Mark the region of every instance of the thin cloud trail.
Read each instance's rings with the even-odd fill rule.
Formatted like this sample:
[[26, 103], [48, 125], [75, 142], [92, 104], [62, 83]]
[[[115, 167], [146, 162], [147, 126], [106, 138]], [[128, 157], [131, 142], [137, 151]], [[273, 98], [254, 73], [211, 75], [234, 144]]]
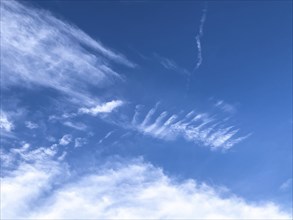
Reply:
[[201, 65], [203, 61], [202, 52], [202, 48], [201, 39], [203, 36], [203, 32], [204, 24], [206, 20], [207, 14], [207, 2], [205, 2], [204, 5], [204, 7], [202, 11], [202, 15], [200, 21], [199, 29], [197, 34], [196, 35], [195, 40], [196, 38], [196, 45], [198, 54], [197, 55], [197, 61], [195, 67], [194, 66], [192, 73], [188, 75], [187, 79], [186, 88], [187, 92], [189, 91], [190, 87], [191, 78], [192, 74], [193, 73], [197, 70], [198, 70]]
[[206, 22], [207, 12], [207, 3], [205, 3], [205, 7], [204, 5], [202, 16], [201, 15], [199, 30], [195, 38], [196, 39], [196, 43], [198, 52], [197, 61], [194, 71], [198, 69], [202, 63], [203, 59], [202, 54], [202, 50], [201, 39], [203, 35], [203, 31], [205, 20]]

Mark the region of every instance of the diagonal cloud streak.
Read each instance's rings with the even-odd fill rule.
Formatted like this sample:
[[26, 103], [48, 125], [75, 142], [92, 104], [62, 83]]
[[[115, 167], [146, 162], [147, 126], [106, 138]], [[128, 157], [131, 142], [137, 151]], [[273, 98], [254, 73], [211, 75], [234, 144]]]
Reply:
[[101, 43], [93, 39], [81, 30], [73, 25], [56, 18], [50, 13], [44, 10], [33, 8], [21, 3], [14, 1], [2, 1], [1, 6], [1, 69], [2, 76], [1, 89], [11, 88], [11, 86], [18, 86], [30, 88], [41, 87], [54, 89], [64, 95], [73, 102], [79, 104], [87, 106], [97, 105], [97, 99], [93, 97], [89, 91], [88, 87], [105, 87], [117, 79], [121, 79], [123, 77], [113, 70], [111, 63], [121, 64], [131, 68], [135, 67], [135, 64], [130, 61], [124, 56], [106, 47]]

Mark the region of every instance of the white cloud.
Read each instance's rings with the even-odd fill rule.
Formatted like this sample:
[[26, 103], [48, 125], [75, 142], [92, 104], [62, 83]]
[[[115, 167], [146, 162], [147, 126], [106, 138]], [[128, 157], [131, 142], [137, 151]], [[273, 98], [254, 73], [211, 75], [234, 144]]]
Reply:
[[291, 219], [290, 214], [284, 212], [275, 204], [271, 202], [251, 203], [235, 195], [223, 195], [221, 189], [191, 180], [178, 181], [168, 176], [160, 169], [139, 159], [126, 162], [109, 162], [98, 168], [90, 169], [88, 173], [83, 175], [75, 174], [75, 170], [70, 170], [67, 164], [57, 159], [60, 153], [56, 147], [50, 147], [47, 151], [43, 148], [38, 148], [34, 150], [20, 149], [4, 154], [13, 161], [18, 153], [23, 158], [14, 169], [4, 170], [1, 180], [1, 218], [6, 219], [103, 219]]
[[64, 135], [59, 141], [59, 144], [62, 145], [67, 145], [72, 142], [72, 135], [68, 134]]
[[141, 114], [142, 108], [138, 106], [135, 109], [134, 116], [129, 124], [123, 124], [124, 127], [135, 130], [154, 137], [166, 140], [173, 140], [179, 137], [182, 137], [188, 141], [202, 144], [211, 148], [212, 149], [220, 149], [227, 150], [248, 137], [250, 135], [242, 136], [238, 136], [239, 130], [233, 126], [227, 126], [227, 121], [217, 120], [211, 117], [206, 113], [197, 113], [192, 111], [184, 116], [181, 116], [164, 111], [156, 115], [158, 104], [148, 112], [145, 116]]
[[48, 148], [42, 147], [31, 150], [29, 149], [28, 145], [25, 145], [18, 149], [14, 148], [9, 152], [2, 152], [1, 157], [1, 162], [4, 166], [2, 167], [1, 186], [1, 219], [9, 218], [14, 219], [27, 217], [27, 212], [32, 211], [33, 205], [37, 205], [37, 203], [31, 204], [34, 202], [47, 192], [54, 185], [55, 177], [61, 174], [66, 176], [66, 166], [63, 166], [61, 162], [57, 162], [53, 159], [58, 153], [56, 144]]
[[4, 131], [9, 132], [13, 130], [14, 126], [13, 122], [9, 119], [9, 117], [7, 113], [3, 111], [0, 111], [0, 126], [1, 130], [3, 129]]
[[39, 127], [37, 124], [30, 121], [26, 121], [25, 124], [26, 127], [30, 129], [35, 129]]
[[[55, 18], [52, 14], [47, 11], [33, 8], [15, 1], [3, 1], [1, 5], [1, 69], [2, 77], [1, 86], [8, 89], [10, 85], [24, 86], [32, 88], [39, 86], [47, 88], [52, 88], [60, 92], [73, 102], [77, 104], [89, 106], [97, 104], [96, 98], [92, 97], [88, 89], [89, 86], [103, 87], [111, 82], [116, 78], [122, 78], [111, 68], [110, 61], [123, 64], [130, 67], [136, 66], [122, 55], [107, 48], [99, 42], [93, 39], [77, 27], [59, 19]], [[94, 51], [93, 53], [88, 51]]]
[[109, 113], [113, 111], [115, 109], [119, 107], [124, 104], [123, 101], [119, 100], [112, 100], [112, 101], [101, 104], [91, 108], [81, 108], [79, 109], [79, 113], [85, 114], [89, 114], [95, 116], [101, 113]]

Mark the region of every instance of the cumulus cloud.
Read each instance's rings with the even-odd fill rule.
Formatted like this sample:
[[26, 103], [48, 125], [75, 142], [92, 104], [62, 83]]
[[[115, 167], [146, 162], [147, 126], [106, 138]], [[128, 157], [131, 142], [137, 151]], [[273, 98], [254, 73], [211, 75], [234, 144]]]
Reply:
[[119, 100], [112, 100], [112, 101], [101, 104], [91, 108], [81, 108], [79, 109], [79, 113], [84, 114], [89, 114], [95, 116], [101, 113], [109, 113], [113, 111], [115, 109], [123, 105], [124, 104], [123, 101]]
[[75, 103], [88, 106], [95, 105], [97, 102], [96, 98], [91, 95], [88, 89], [89, 86], [96, 86], [103, 87], [114, 80], [122, 77], [114, 71], [110, 63], [119, 63], [131, 67], [136, 66], [124, 56], [106, 47], [101, 43], [93, 39], [81, 30], [75, 26], [57, 18], [47, 11], [33, 8], [21, 3], [14, 1], [2, 1], [1, 6], [1, 65], [2, 81], [1, 86], [4, 88], [10, 88], [10, 86], [25, 86], [31, 88], [38, 86], [45, 88], [53, 88]]
[[[233, 194], [224, 196], [221, 190], [193, 180], [178, 181], [174, 178], [167, 176], [161, 169], [138, 158], [127, 162], [110, 160], [99, 168], [82, 175], [75, 175], [75, 171], [70, 169], [66, 163], [57, 159], [62, 152], [58, 152], [58, 148], [52, 146], [47, 149], [39, 148], [33, 150], [28, 148], [12, 149], [9, 153], [5, 152], [6, 160], [10, 159], [16, 166], [3, 171], [1, 178], [1, 218], [6, 219], [104, 219], [291, 219], [290, 214], [283, 211], [275, 204], [271, 202], [251, 203]], [[22, 160], [15, 159], [17, 155], [21, 156]]]

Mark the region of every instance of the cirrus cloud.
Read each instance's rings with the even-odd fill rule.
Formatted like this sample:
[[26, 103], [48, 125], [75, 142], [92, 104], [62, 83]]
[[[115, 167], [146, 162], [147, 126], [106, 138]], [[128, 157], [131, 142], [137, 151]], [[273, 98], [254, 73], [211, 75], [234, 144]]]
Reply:
[[92, 106], [97, 104], [97, 98], [92, 95], [88, 88], [92, 86], [97, 87], [104, 87], [116, 79], [120, 79], [123, 77], [112, 69], [112, 63], [117, 63], [132, 68], [136, 66], [123, 55], [108, 48], [98, 41], [93, 39], [77, 27], [65, 21], [58, 19], [47, 11], [28, 6], [15, 1], [2, 1], [1, 6], [1, 67], [2, 79], [1, 88], [9, 88], [12, 86], [18, 86], [31, 88], [40, 87], [53, 89], [64, 95], [70, 100], [75, 103], [88, 106]]

